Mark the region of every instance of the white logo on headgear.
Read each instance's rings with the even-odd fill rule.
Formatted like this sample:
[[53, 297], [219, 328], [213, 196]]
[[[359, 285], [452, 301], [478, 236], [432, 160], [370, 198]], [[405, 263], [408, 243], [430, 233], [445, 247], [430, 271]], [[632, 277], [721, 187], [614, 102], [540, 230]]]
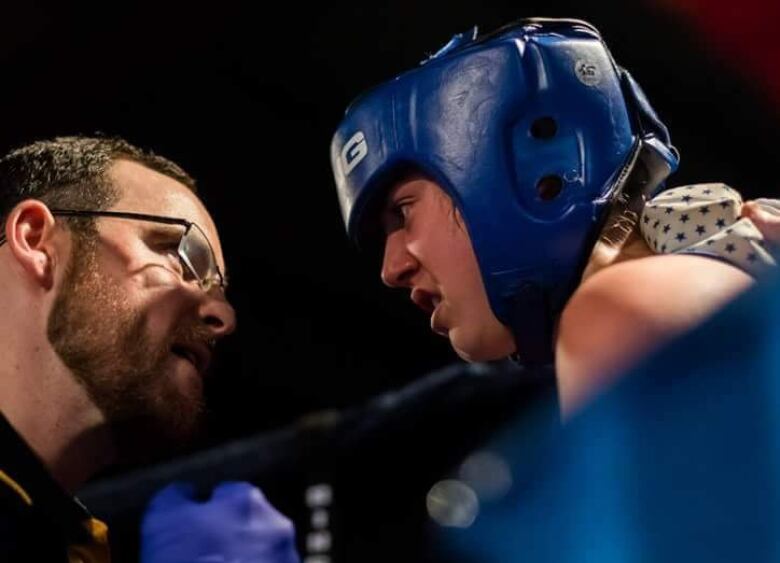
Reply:
[[601, 81], [601, 72], [597, 64], [592, 61], [584, 59], [580, 59], [575, 62], [575, 73], [579, 80], [584, 84], [590, 86], [595, 86]]
[[349, 175], [354, 168], [367, 156], [368, 152], [367, 142], [362, 131], [357, 131], [347, 142], [344, 146], [341, 152], [341, 166], [345, 176]]

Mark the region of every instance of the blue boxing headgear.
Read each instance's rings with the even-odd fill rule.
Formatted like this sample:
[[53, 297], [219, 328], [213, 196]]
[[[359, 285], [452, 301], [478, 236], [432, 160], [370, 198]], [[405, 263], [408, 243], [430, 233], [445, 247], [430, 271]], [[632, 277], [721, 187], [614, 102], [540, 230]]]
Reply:
[[514, 24], [480, 39], [474, 33], [458, 35], [419, 68], [405, 73], [363, 95], [350, 106], [332, 141], [331, 158], [343, 215], [350, 237], [360, 244], [366, 221], [379, 222], [372, 214], [401, 170], [413, 169], [431, 177], [450, 195], [465, 220], [492, 310], [514, 333], [522, 359], [537, 362], [552, 360], [552, 326], [576, 286], [610, 207], [630, 182], [651, 196], [679, 163], [667, 131], [630, 75], [615, 63], [596, 29], [577, 20], [530, 19]]

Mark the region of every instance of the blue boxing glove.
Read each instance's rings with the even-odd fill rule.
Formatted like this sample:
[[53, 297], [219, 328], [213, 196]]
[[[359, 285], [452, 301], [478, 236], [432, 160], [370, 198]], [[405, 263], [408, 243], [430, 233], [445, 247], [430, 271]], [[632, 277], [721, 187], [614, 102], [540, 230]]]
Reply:
[[257, 487], [245, 482], [225, 482], [216, 487], [209, 501], [201, 502], [193, 499], [194, 492], [191, 486], [175, 483], [159, 491], [149, 503], [141, 527], [141, 563], [300, 563], [295, 547], [294, 527], [288, 519], [271, 506]]

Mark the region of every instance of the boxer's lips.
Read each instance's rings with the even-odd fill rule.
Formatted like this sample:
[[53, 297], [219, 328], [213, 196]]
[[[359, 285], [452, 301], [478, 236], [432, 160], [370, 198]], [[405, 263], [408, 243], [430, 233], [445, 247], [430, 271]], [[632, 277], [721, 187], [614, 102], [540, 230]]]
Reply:
[[432, 314], [441, 301], [441, 296], [436, 292], [417, 287], [411, 290], [411, 300], [419, 307], [428, 314]]

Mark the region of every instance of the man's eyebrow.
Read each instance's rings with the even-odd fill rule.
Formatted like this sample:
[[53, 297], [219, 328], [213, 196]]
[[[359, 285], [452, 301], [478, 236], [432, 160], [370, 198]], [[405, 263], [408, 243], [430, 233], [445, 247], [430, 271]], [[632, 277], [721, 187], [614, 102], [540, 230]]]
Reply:
[[147, 223], [147, 225], [144, 229], [148, 235], [165, 236], [171, 237], [172, 236], [182, 236], [184, 233], [184, 227], [180, 225], [170, 225], [158, 223]]

